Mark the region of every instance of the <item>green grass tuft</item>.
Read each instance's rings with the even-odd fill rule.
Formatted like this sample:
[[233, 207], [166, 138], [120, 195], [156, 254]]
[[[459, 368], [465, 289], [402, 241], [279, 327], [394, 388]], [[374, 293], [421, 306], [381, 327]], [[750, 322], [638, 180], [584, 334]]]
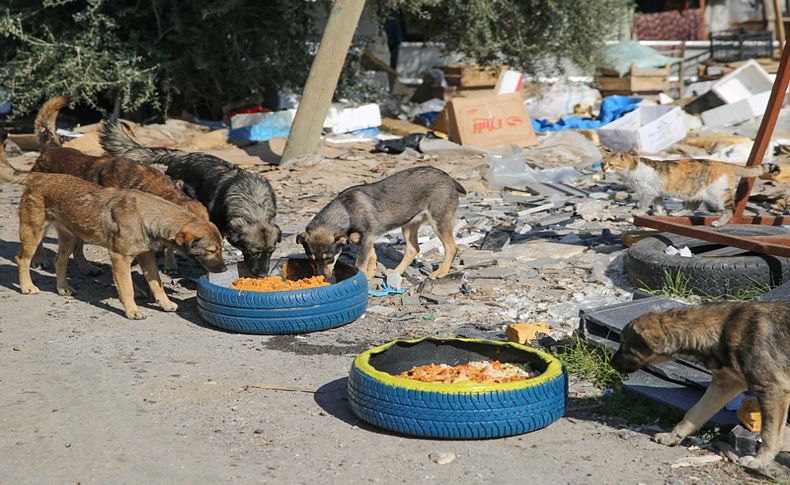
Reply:
[[706, 294], [697, 294], [692, 290], [690, 278], [679, 271], [674, 274], [671, 271], [664, 269], [664, 283], [662, 287], [657, 289], [640, 288], [640, 291], [655, 296], [663, 296], [692, 303], [707, 302], [742, 301], [751, 301], [772, 289], [770, 285], [766, 285], [758, 282], [753, 282], [753, 285], [722, 296], [713, 296]]
[[622, 382], [623, 376], [613, 368], [610, 363], [613, 352], [608, 349], [600, 349], [590, 346], [583, 342], [579, 336], [574, 334], [571, 345], [553, 350], [554, 355], [564, 363], [568, 372], [590, 380], [596, 386], [608, 386]]

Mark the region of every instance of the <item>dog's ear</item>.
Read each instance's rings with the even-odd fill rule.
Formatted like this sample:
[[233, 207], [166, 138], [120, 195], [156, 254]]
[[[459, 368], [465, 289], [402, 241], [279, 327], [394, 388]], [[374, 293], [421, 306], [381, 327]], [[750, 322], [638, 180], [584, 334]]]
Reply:
[[296, 236], [296, 240], [297, 244], [304, 245], [307, 239], [307, 233], [305, 232], [301, 232]]
[[361, 234], [357, 232], [353, 232], [349, 234], [348, 239], [351, 243], [355, 244], [359, 244], [359, 243], [361, 239]]
[[186, 252], [188, 253], [192, 246], [202, 238], [194, 234], [187, 230], [182, 230], [175, 236], [175, 243], [180, 247]]
[[340, 232], [336, 232], [334, 235], [334, 243], [340, 245], [344, 245], [348, 243], [349, 239], [349, 237], [344, 233]]

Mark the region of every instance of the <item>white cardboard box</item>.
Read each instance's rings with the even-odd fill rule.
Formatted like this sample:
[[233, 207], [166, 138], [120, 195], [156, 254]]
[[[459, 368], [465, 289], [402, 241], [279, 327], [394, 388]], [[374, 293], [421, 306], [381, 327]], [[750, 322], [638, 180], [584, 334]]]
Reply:
[[763, 115], [767, 107], [770, 95], [770, 90], [762, 93], [756, 94], [736, 102], [724, 105], [702, 112], [700, 116], [706, 126], [727, 126], [746, 121], [757, 116]]
[[717, 96], [726, 103], [734, 103], [750, 97], [767, 91], [771, 91], [773, 83], [772, 78], [759, 63], [754, 60], [750, 60], [727, 75], [723, 77], [713, 85], [712, 90]]
[[605, 146], [613, 150], [625, 152], [635, 150], [645, 153], [656, 153], [685, 138], [687, 134], [687, 127], [680, 107], [652, 105], [644, 105], [597, 130], [600, 142]]

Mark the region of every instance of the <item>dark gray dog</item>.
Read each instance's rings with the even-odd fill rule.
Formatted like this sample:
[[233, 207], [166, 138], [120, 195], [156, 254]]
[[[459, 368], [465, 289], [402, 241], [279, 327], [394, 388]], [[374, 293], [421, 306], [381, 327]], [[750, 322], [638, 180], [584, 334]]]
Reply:
[[377, 237], [393, 229], [401, 227], [406, 244], [404, 257], [394, 272], [401, 275], [419, 253], [418, 229], [424, 222], [431, 225], [444, 246], [444, 259], [439, 269], [431, 274], [431, 279], [447, 276], [457, 251], [453, 233], [454, 221], [459, 202], [459, 194], [465, 195], [466, 191], [459, 183], [442, 170], [426, 166], [408, 169], [373, 183], [354, 186], [343, 191], [316, 215], [307, 226], [305, 231], [297, 236], [297, 242], [303, 246], [315, 273], [330, 278], [345, 243], [351, 242], [359, 245], [356, 267], [370, 279], [375, 272], [376, 260], [374, 242]]
[[255, 276], [268, 275], [272, 253], [276, 245], [281, 239], [281, 230], [274, 222], [276, 211], [275, 194], [270, 184], [263, 176], [243, 169], [217, 157], [202, 153], [186, 153], [178, 150], [146, 147], [133, 140], [124, 130], [120, 123], [105, 123], [101, 131], [100, 142], [105, 151], [113, 155], [149, 164], [161, 164], [167, 166], [166, 174], [170, 177], [183, 182], [183, 189], [188, 195], [204, 204], [209, 212], [210, 219], [233, 246], [241, 250], [248, 270]]

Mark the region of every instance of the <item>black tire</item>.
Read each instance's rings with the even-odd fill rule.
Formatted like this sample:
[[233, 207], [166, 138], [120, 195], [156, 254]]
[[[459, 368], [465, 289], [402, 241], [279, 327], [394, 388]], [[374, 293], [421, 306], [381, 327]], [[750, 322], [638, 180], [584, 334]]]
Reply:
[[[229, 288], [222, 284], [214, 284], [205, 275], [198, 280], [197, 291], [197, 302], [198, 312], [205, 321], [214, 326], [235, 332], [253, 334], [291, 334], [313, 332], [338, 327], [358, 319], [365, 311], [368, 305], [367, 282], [363, 273], [344, 266], [343, 271], [346, 277], [337, 283], [327, 286], [293, 291], [261, 292], [241, 291]], [[228, 275], [215, 276], [218, 281], [228, 280]]]
[[[666, 283], [667, 274], [676, 277], [679, 273], [686, 278], [693, 293], [703, 296], [716, 297], [725, 297], [760, 288], [774, 287], [790, 279], [790, 258], [786, 258], [750, 253], [727, 257], [713, 257], [705, 255], [723, 246], [693, 238], [666, 233], [661, 233], [638, 242], [629, 249], [625, 264], [625, 269], [630, 282], [635, 288], [655, 290], [661, 289]], [[723, 233], [746, 236], [762, 236], [790, 234], [787, 230], [781, 227], [750, 225], [731, 225], [715, 229]], [[663, 251], [670, 245], [679, 249], [688, 246], [694, 255], [690, 258], [666, 255]]]
[[[560, 362], [549, 354], [514, 343], [467, 339], [430, 339], [397, 340], [362, 353], [355, 360], [351, 369], [347, 389], [352, 410], [361, 419], [374, 425], [397, 433], [432, 438], [459, 439], [479, 439], [505, 437], [525, 433], [545, 427], [562, 417], [565, 411], [567, 391], [567, 376]], [[542, 369], [542, 375], [529, 380], [503, 384], [475, 384], [470, 382], [454, 384], [425, 383], [397, 376], [397, 372], [419, 365], [441, 362], [453, 365], [471, 360], [480, 360], [481, 357], [506, 361], [528, 361]]]

